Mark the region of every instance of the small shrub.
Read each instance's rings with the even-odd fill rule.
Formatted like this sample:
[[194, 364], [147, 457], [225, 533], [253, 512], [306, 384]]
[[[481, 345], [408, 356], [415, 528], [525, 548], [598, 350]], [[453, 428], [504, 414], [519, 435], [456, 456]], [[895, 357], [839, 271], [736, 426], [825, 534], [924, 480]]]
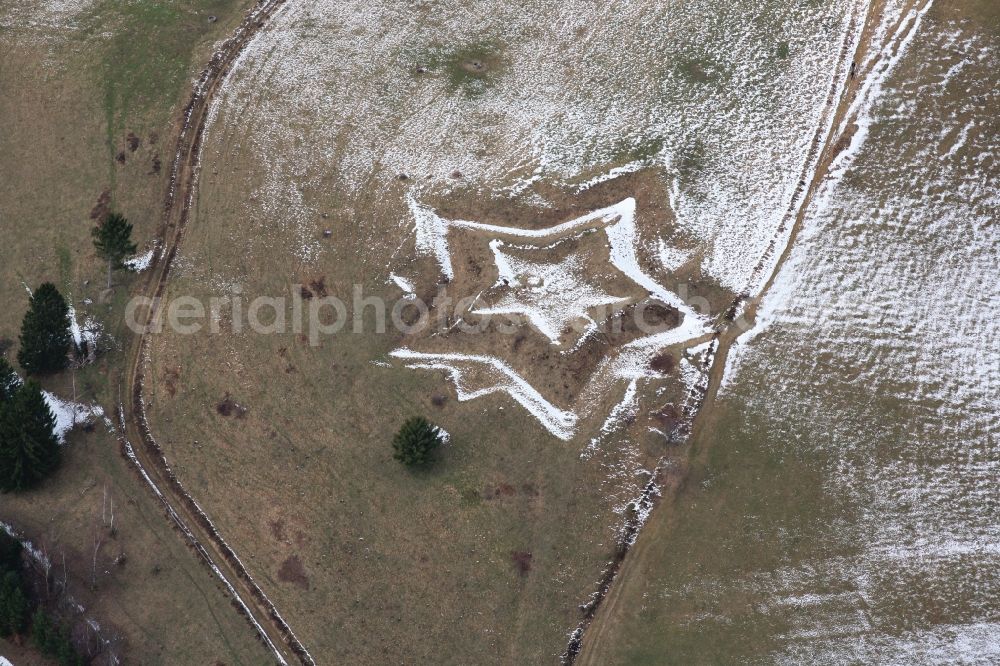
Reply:
[[394, 458], [409, 467], [425, 467], [433, 461], [437, 450], [443, 442], [443, 435], [441, 430], [423, 417], [412, 417], [405, 422], [393, 440], [392, 445], [395, 451]]

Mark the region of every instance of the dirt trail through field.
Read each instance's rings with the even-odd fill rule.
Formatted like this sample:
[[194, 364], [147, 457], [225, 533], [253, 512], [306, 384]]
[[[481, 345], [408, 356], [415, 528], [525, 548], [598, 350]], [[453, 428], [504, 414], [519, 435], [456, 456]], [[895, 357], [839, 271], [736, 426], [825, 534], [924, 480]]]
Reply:
[[[234, 606], [243, 615], [280, 664], [299, 662], [310, 665], [315, 663], [278, 611], [193, 497], [188, 494], [171, 469], [148, 426], [145, 413], [144, 382], [148, 363], [149, 337], [144, 334], [134, 336], [128, 351], [123, 398], [119, 406], [122, 453], [136, 468], [140, 476], [163, 505], [168, 517], [198, 556], [220, 580], [232, 597]], [[219, 49], [199, 77], [176, 128], [177, 141], [158, 237], [162, 251], [135, 289], [133, 296], [162, 297], [165, 293], [172, 266], [188, 220], [199, 171], [199, 151], [211, 101], [224, 83], [231, 66], [271, 16], [284, 5], [285, 0], [260, 0], [248, 13], [233, 35]], [[161, 313], [155, 304], [139, 321], [142, 326], [153, 322]]]
[[[828, 112], [821, 118], [799, 187], [793, 195], [786, 220], [777, 231], [775, 238], [755, 269], [751, 287], [757, 279], [760, 286], [747, 298], [738, 321], [716, 335], [716, 353], [710, 369], [708, 385], [701, 408], [694, 421], [690, 438], [692, 444], [687, 467], [703, 461], [708, 450], [699, 435], [714, 418], [713, 404], [725, 374], [729, 352], [740, 336], [752, 328], [760, 305], [788, 256], [798, 234], [810, 202], [827, 176], [836, 157], [845, 147], [856, 128], [850, 109], [866, 79], [885, 63], [876, 57], [864, 65], [864, 55], [876, 53], [884, 47], [896, 48], [898, 43], [874, 44], [873, 40], [885, 7], [885, 0], [873, 0], [861, 9], [865, 15], [858, 34], [847, 34], [828, 102]], [[641, 572], [646, 540], [665, 537], [662, 529], [654, 535], [648, 530], [642, 532], [622, 562], [613, 581], [604, 586], [605, 593], [591, 620], [584, 622], [574, 635], [563, 663], [593, 664], [598, 662], [601, 642], [614, 631], [616, 623], [616, 606], [626, 595], [621, 591], [629, 586], [632, 571]], [[660, 512], [672, 512], [679, 493], [683, 488], [686, 470], [680, 470], [662, 482]], [[925, 10], [934, 0], [912, 0], [900, 14], [902, 23], [907, 21], [912, 9]], [[667, 530], [671, 521], [669, 515], [660, 517]], [[897, 25], [887, 35], [898, 38]], [[786, 233], [788, 237], [783, 245], [779, 242]], [[738, 300], [734, 312], [739, 312]]]

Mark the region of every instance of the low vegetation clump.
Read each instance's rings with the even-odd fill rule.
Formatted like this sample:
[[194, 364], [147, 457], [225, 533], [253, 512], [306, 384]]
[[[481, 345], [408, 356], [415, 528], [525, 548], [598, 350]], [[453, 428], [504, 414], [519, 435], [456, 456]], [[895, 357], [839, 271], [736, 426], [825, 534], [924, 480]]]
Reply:
[[17, 357], [19, 364], [29, 374], [41, 375], [56, 373], [67, 367], [69, 360], [68, 356], [72, 343], [72, 337], [69, 327], [69, 307], [67, 301], [52, 283], [43, 283], [32, 295], [29, 302], [29, 309], [23, 319], [20, 338], [20, 347]]
[[438, 449], [444, 441], [444, 437], [440, 428], [432, 424], [425, 417], [412, 417], [405, 422], [395, 437], [392, 444], [395, 451], [394, 458], [410, 468], [425, 467], [432, 463]]
[[23, 491], [36, 486], [58, 467], [60, 460], [59, 441], [55, 435], [55, 419], [38, 385], [31, 381], [21, 383], [6, 359], [0, 357], [0, 492]]

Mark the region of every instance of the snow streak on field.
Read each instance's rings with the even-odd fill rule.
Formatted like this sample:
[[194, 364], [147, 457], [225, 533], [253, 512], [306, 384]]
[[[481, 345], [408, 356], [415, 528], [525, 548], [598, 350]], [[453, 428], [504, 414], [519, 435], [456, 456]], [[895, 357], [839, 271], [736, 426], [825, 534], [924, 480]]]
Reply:
[[962, 23], [924, 22], [861, 127], [868, 139], [856, 142], [814, 204], [792, 255], [765, 304], [763, 316], [771, 325], [746, 348], [726, 390], [778, 424], [773, 440], [802, 455], [801, 442], [812, 442], [811, 456], [823, 461], [831, 499], [843, 498], [854, 511], [828, 537], [854, 553], [763, 572], [745, 585], [774, 599], [770, 611], [790, 623], [781, 660], [790, 663], [996, 663], [1000, 658], [1000, 486], [1000, 322], [1000, 273], [997, 164], [1000, 142], [995, 111], [1000, 104], [995, 78], [1000, 66], [999, 39], [969, 32]]
[[69, 29], [77, 27], [77, 18], [90, 9], [94, 4], [93, 0], [44, 0], [31, 2], [11, 1], [0, 2], [0, 28], [37, 29]]
[[[615, 166], [626, 172], [650, 164], [664, 165], [675, 179], [669, 196], [681, 224], [704, 242], [707, 271], [728, 287], [740, 292], [776, 230], [799, 179], [849, 26], [858, 13], [859, 3], [712, 2], [705, 0], [680, 3], [620, 2], [443, 3], [321, 2], [289, 4], [237, 65], [212, 114], [224, 132], [248, 130], [268, 177], [255, 198], [276, 227], [300, 234], [300, 258], [313, 261], [321, 251], [311, 239], [309, 192], [335, 185], [348, 199], [404, 173], [426, 193], [468, 188], [490, 197], [522, 191], [533, 181], [584, 183]], [[386, 243], [385, 237], [373, 235], [372, 243]]]

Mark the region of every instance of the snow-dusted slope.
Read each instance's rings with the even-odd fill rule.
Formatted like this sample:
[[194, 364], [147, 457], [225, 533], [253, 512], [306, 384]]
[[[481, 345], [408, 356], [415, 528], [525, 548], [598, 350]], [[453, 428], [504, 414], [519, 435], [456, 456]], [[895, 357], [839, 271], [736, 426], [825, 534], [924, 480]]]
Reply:
[[860, 124], [862, 129], [810, 211], [803, 232], [764, 307], [765, 328], [739, 356], [724, 394], [741, 400], [777, 425], [772, 441], [823, 464], [830, 497], [853, 508], [854, 514], [832, 528], [830, 540], [850, 544], [855, 553], [762, 572], [746, 585], [774, 600], [770, 611], [791, 623], [778, 660], [788, 663], [996, 663], [1000, 658], [1000, 547], [1000, 320], [1000, 228], [996, 225], [1000, 203], [996, 73], [1000, 68], [1000, 41], [961, 23], [927, 18]]
[[[777, 229], [800, 178], [837, 67], [861, 14], [861, 2], [797, 3], [698, 0], [676, 3], [628, 2], [431, 3], [321, 1], [288, 4], [238, 63], [214, 109], [210, 133], [247, 135], [267, 177], [257, 191], [249, 212], [268, 216], [275, 228], [302, 236], [301, 258], [314, 261], [321, 250], [308, 240], [308, 220], [316, 214], [307, 194], [333, 185], [348, 199], [406, 173], [425, 190], [440, 192], [461, 186], [495, 196], [522, 190], [531, 180], [582, 182], [615, 166], [633, 169], [644, 164], [663, 164], [674, 177], [672, 203], [682, 224], [704, 242], [707, 271], [729, 288], [740, 292]], [[462, 68], [483, 67], [483, 74], [470, 74]], [[449, 177], [456, 169], [464, 175], [460, 183]]]

